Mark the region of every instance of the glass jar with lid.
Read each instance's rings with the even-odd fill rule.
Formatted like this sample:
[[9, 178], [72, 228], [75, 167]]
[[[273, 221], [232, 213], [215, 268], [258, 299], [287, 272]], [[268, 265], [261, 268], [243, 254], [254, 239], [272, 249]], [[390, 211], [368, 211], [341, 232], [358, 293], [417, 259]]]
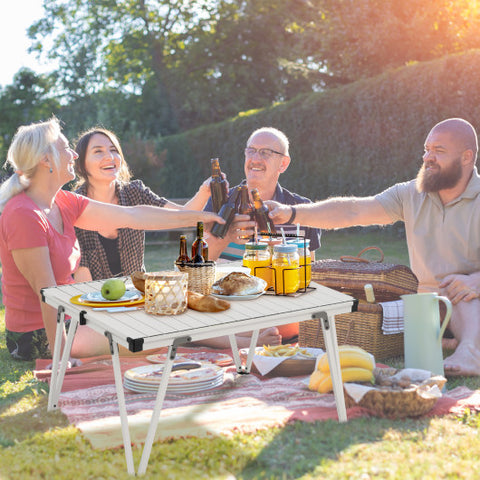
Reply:
[[266, 289], [272, 287], [272, 282], [271, 257], [267, 243], [261, 243], [249, 242], [245, 244], [245, 251], [243, 257], [243, 266], [250, 268], [250, 274], [266, 281], [267, 283]]
[[297, 245], [291, 243], [274, 245], [274, 253], [272, 258], [273, 276], [273, 283], [276, 294], [284, 294], [295, 293], [299, 288], [300, 283], [299, 266], [299, 257]]
[[310, 284], [311, 278], [311, 253], [309, 248], [310, 244], [310, 239], [299, 238], [294, 240], [289, 241], [288, 243], [296, 244], [298, 249], [300, 270], [299, 272], [300, 280], [300, 285], [299, 289], [304, 289]]

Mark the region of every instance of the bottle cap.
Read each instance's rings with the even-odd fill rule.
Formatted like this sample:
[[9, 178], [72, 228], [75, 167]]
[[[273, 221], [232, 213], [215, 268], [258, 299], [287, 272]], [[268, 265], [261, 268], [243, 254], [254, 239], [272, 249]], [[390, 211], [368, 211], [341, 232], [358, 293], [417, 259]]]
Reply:
[[274, 252], [285, 253], [293, 253], [298, 251], [298, 248], [296, 244], [290, 243], [286, 243], [288, 244], [282, 244], [274, 245]]
[[310, 240], [311, 239], [290, 239], [292, 240], [288, 240], [287, 243], [296, 244], [299, 250], [304, 248], [304, 244], [305, 244], [307, 249], [309, 248]]

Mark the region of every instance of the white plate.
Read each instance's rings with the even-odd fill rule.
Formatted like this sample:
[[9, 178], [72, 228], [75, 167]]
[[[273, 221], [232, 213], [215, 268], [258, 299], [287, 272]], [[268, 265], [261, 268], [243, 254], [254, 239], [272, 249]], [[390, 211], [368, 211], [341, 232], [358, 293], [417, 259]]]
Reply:
[[265, 293], [264, 291], [256, 294], [246, 295], [223, 295], [212, 293], [210, 294], [213, 296], [217, 298], [229, 301], [241, 301], [252, 300], [258, 298]]
[[108, 300], [103, 297], [100, 291], [91, 292], [83, 295], [78, 299], [81, 301], [86, 302], [109, 303], [123, 302], [136, 300], [141, 298], [141, 293], [136, 290], [128, 290], [122, 297], [116, 300]]

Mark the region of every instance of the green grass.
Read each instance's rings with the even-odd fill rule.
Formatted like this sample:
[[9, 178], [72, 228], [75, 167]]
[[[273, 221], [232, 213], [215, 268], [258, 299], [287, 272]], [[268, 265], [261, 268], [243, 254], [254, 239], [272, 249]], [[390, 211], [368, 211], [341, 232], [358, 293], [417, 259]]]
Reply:
[[[248, 435], [237, 434], [231, 437], [181, 439], [154, 444], [145, 479], [259, 479], [266, 480], [289, 479], [356, 479], [360, 480], [375, 479], [478, 479], [480, 474], [477, 458], [480, 447], [480, 416], [474, 412], [466, 412], [462, 417], [448, 416], [430, 419], [395, 421], [372, 418], [354, 419], [343, 425], [334, 421], [290, 424], [283, 428], [273, 428]], [[93, 449], [76, 428], [71, 427], [61, 412], [46, 412], [48, 386], [33, 379], [31, 370], [34, 364], [12, 361], [5, 347], [3, 310], [0, 314], [0, 478], [4, 480], [43, 479], [127, 479], [123, 448], [101, 452]], [[378, 245], [384, 250], [387, 262], [408, 263], [404, 239], [391, 231], [370, 231], [360, 234], [356, 232], [325, 232], [318, 258], [336, 258], [340, 255], [355, 255], [365, 246]], [[147, 248], [146, 261], [149, 270], [168, 268], [175, 257], [177, 245], [153, 246]], [[448, 390], [462, 384], [474, 389], [480, 388], [480, 378], [460, 378], [447, 383]], [[135, 446], [134, 453], [136, 466], [140, 460], [141, 450]], [[401, 366], [399, 358], [385, 362]]]

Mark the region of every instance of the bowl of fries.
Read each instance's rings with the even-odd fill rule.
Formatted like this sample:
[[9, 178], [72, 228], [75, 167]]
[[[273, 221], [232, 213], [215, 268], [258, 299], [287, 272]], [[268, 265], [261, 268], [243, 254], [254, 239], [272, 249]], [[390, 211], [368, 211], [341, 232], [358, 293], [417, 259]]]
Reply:
[[[317, 356], [323, 353], [323, 349], [313, 348], [307, 348], [292, 344], [286, 344], [274, 346], [266, 345], [262, 347], [256, 347], [253, 359], [251, 371], [264, 376], [302, 376], [311, 374], [314, 370]], [[240, 350], [240, 356], [243, 362], [246, 361], [249, 349], [245, 348]]]

